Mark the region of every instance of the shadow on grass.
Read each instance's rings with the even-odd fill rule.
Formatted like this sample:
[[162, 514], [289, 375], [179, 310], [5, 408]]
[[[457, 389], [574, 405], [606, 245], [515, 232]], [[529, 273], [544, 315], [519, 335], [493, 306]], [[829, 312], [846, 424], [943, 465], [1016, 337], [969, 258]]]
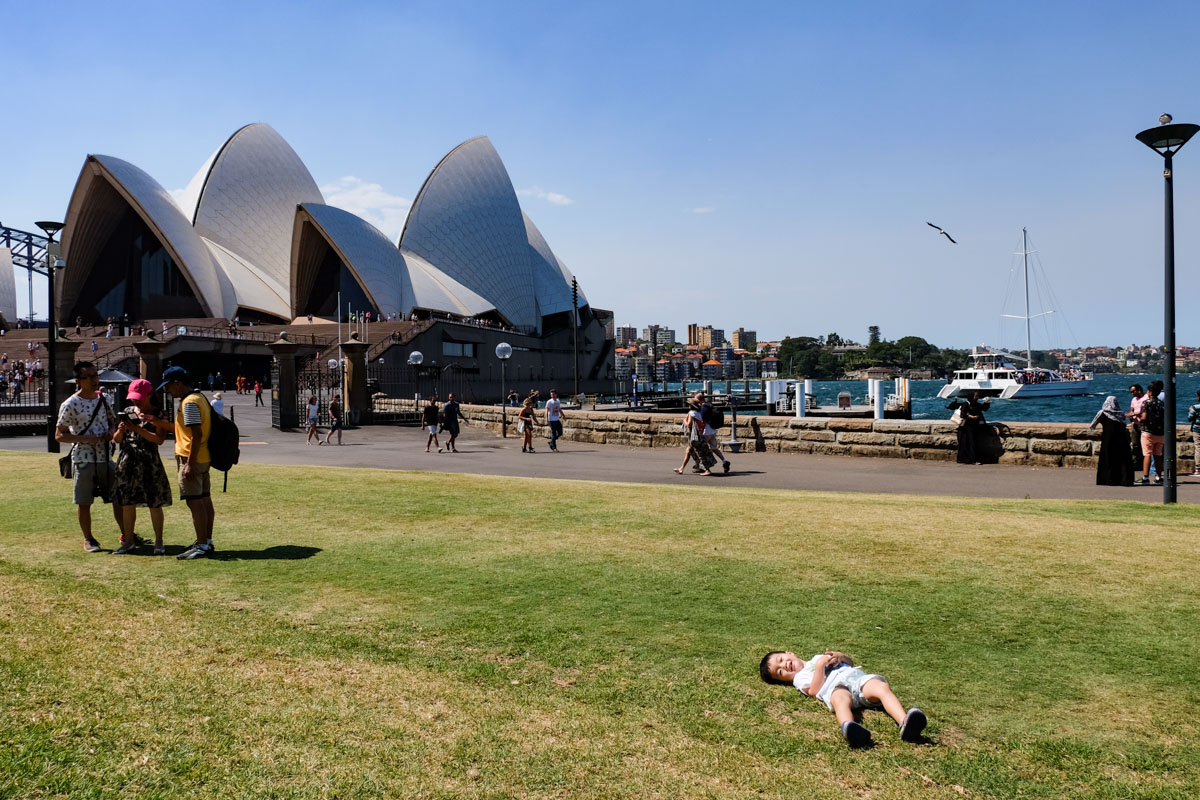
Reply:
[[321, 552], [321, 548], [297, 545], [275, 545], [262, 550], [218, 550], [214, 556], [215, 560], [300, 560], [310, 558]]

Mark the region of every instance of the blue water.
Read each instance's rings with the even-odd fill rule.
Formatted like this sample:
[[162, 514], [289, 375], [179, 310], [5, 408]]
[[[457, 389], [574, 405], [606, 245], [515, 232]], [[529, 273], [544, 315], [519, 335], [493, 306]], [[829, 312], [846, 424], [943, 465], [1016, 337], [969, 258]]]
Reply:
[[[992, 399], [991, 408], [987, 415], [989, 421], [1091, 422], [1107, 395], [1115, 395], [1123, 410], [1129, 409], [1129, 386], [1136, 383], [1146, 387], [1155, 379], [1162, 379], [1162, 375], [1122, 374], [1103, 374], [1095, 376], [1092, 394], [1073, 397], [1015, 400]], [[949, 401], [936, 397], [945, 381], [910, 381], [913, 419], [948, 419], [951, 412], [944, 408]], [[815, 381], [814, 392], [819, 406], [836, 407], [838, 392], [850, 391], [853, 404], [866, 405], [867, 381]], [[1177, 423], [1184, 424], [1189, 406], [1196, 402], [1196, 393], [1200, 388], [1200, 375], [1187, 374], [1177, 376]], [[713, 381], [713, 392], [718, 395], [728, 392], [726, 381]], [[731, 381], [728, 385], [735, 395], [743, 391], [743, 381]], [[703, 387], [703, 382], [686, 383], [687, 391], [700, 391]], [[666, 384], [667, 392], [678, 392], [681, 388], [679, 381]], [[760, 381], [750, 381], [750, 392], [761, 392]], [[885, 381], [885, 392], [894, 393], [894, 381]], [[662, 383], [654, 385], [661, 390]]]

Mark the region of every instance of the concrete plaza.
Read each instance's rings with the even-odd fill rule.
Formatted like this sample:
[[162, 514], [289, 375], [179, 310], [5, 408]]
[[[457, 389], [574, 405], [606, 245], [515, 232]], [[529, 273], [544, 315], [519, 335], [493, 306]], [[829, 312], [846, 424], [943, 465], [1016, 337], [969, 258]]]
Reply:
[[[270, 407], [253, 407], [253, 396], [224, 392], [227, 416], [231, 410], [241, 432], [241, 464], [312, 465], [503, 475], [546, 479], [608, 481], [659, 484], [896, 494], [1010, 498], [1126, 500], [1162, 503], [1162, 486], [1097, 487], [1093, 470], [999, 465], [970, 466], [944, 462], [768, 453], [744, 453], [731, 456], [733, 467], [729, 475], [699, 476], [688, 470], [681, 476], [671, 471], [683, 461], [683, 448], [635, 448], [561, 441], [560, 453], [550, 452], [545, 438], [535, 438], [536, 454], [523, 454], [514, 428], [506, 439], [479, 428], [464, 427], [458, 441], [460, 453], [425, 453], [426, 432], [415, 427], [373, 426], [345, 431], [341, 445], [305, 445], [305, 431], [280, 432], [270, 426]], [[43, 435], [0, 439], [0, 449], [44, 452], [45, 442]], [[1181, 477], [1178, 488], [1178, 501], [1191, 504], [1200, 502], [1200, 478]], [[322, 441], [328, 429], [321, 428]]]

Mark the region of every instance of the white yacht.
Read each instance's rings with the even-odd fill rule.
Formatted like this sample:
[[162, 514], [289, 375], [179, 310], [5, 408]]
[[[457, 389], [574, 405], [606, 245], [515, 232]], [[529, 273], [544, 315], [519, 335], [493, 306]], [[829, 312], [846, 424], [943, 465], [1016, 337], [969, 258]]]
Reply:
[[969, 368], [956, 371], [952, 379], [937, 394], [941, 398], [968, 397], [971, 392], [978, 391], [981, 396], [1014, 399], [1084, 395], [1091, 391], [1092, 375], [1075, 370], [1061, 371], [1029, 366], [1019, 367], [1013, 363], [1022, 357], [980, 345], [974, 348], [971, 354], [974, 364]]
[[[1023, 316], [1003, 315], [1025, 320], [1026, 351], [1023, 357], [981, 345], [974, 348], [971, 354], [973, 363], [969, 368], [956, 371], [953, 378], [938, 393], [939, 398], [967, 397], [976, 390], [983, 396], [1016, 399], [1085, 395], [1091, 391], [1092, 375], [1075, 369], [1062, 371], [1033, 367], [1030, 346], [1030, 327], [1029, 300], [1028, 239], [1026, 229], [1022, 228], [1022, 251], [1018, 254], [1023, 257], [1025, 301], [1025, 312]], [[1014, 362], [1024, 359], [1024, 368], [1015, 366]], [[1054, 312], [1048, 311], [1034, 316], [1044, 316]]]

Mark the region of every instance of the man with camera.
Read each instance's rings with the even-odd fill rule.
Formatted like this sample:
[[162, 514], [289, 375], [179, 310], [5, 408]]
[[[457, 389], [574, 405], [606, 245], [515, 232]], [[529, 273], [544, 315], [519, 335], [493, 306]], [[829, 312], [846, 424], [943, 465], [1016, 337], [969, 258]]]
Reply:
[[[73, 444], [69, 456], [71, 460], [74, 502], [77, 507], [78, 521], [85, 540], [85, 551], [94, 553], [103, 550], [92, 534], [91, 506], [98, 495], [106, 505], [111, 503], [115, 476], [115, 467], [109, 456], [109, 443], [117, 426], [116, 418], [99, 388], [98, 368], [91, 362], [81, 361], [73, 365], [77, 390], [60, 405], [55, 435], [57, 442]], [[121, 525], [120, 510], [114, 505], [114, 519]]]

